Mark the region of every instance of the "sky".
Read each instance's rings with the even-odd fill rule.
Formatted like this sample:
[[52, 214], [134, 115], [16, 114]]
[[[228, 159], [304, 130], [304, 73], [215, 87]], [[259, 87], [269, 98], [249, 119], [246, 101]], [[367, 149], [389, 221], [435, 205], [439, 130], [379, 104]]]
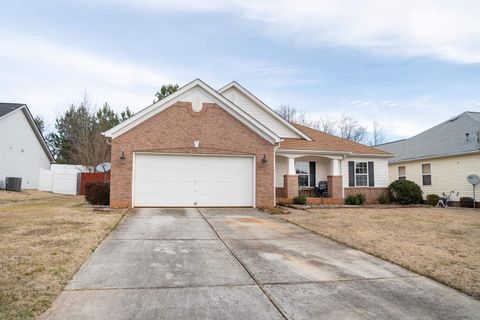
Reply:
[[272, 108], [290, 104], [313, 119], [348, 115], [370, 128], [375, 120], [385, 128], [387, 140], [407, 138], [465, 111], [480, 111], [480, 1], [460, 0], [338, 0], [334, 1], [280, 0], [276, 1], [232, 0], [174, 0], [109, 0], [19, 1], [0, 0], [0, 101], [26, 103], [34, 115], [41, 115], [53, 130], [54, 121], [70, 104], [80, 102], [86, 94], [96, 107], [107, 101], [117, 112], [128, 106], [136, 112], [152, 103], [155, 93], [163, 83], [176, 83], [183, 85], [198, 77], [216, 89], [233, 80], [239, 82]]

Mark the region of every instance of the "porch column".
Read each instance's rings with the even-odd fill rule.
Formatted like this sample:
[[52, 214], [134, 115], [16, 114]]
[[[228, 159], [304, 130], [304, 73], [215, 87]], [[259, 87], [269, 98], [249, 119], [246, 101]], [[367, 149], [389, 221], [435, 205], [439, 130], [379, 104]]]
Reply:
[[331, 170], [330, 174], [327, 178], [328, 187], [328, 191], [329, 197], [334, 198], [343, 198], [343, 181], [341, 173], [341, 164], [339, 159], [332, 159], [331, 162]]
[[284, 175], [284, 193], [287, 198], [292, 199], [297, 196], [298, 196], [298, 176], [296, 175], [295, 164], [295, 158], [293, 157], [288, 157], [288, 166], [287, 175]]

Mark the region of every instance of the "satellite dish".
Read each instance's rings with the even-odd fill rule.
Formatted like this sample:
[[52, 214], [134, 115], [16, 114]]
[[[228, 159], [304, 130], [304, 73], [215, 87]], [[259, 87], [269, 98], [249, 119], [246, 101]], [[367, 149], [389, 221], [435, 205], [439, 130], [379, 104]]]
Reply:
[[111, 170], [111, 163], [107, 162], [103, 163], [102, 163], [96, 166], [95, 170], [97, 171], [95, 172], [107, 172]]
[[467, 176], [467, 181], [471, 184], [475, 186], [479, 184], [480, 182], [480, 177], [478, 175], [472, 174]]

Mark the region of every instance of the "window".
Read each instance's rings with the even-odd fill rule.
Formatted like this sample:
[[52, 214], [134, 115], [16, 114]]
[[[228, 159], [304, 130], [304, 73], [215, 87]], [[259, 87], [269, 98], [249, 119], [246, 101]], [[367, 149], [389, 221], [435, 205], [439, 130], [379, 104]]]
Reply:
[[356, 186], [368, 186], [368, 167], [367, 162], [357, 162], [355, 168], [355, 182]]
[[431, 164], [422, 164], [422, 183], [424, 186], [428, 186], [432, 185], [431, 176]]
[[298, 175], [298, 183], [299, 187], [308, 187], [309, 185], [309, 163], [307, 162], [303, 162], [299, 161], [295, 163], [296, 174]]
[[398, 180], [406, 180], [406, 167], [404, 166], [399, 166], [398, 169]]

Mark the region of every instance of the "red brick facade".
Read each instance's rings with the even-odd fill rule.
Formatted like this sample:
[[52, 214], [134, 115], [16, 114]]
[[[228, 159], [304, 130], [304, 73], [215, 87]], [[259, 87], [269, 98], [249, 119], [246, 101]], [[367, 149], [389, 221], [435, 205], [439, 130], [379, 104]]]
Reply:
[[329, 176], [327, 177], [328, 189], [328, 194], [330, 198], [343, 198], [343, 185], [342, 176]]
[[298, 196], [299, 192], [298, 187], [298, 176], [296, 175], [284, 175], [284, 186], [283, 195], [284, 197], [293, 199], [294, 197]]
[[[110, 205], [115, 208], [131, 206], [132, 166], [133, 152], [144, 151], [179, 153], [230, 154], [243, 154], [256, 155], [256, 207], [274, 207], [274, 146], [215, 104], [204, 103], [201, 112], [194, 112], [189, 102], [179, 102], [112, 140], [112, 151], [111, 188]], [[194, 141], [200, 141], [199, 149], [193, 146]], [[119, 159], [124, 150], [125, 160]], [[263, 162], [264, 155], [267, 161]]]
[[378, 203], [377, 198], [382, 194], [387, 194], [388, 192], [388, 188], [374, 187], [348, 187], [346, 188], [345, 189], [345, 197], [359, 193], [361, 193], [365, 195], [367, 204], [371, 204]]

